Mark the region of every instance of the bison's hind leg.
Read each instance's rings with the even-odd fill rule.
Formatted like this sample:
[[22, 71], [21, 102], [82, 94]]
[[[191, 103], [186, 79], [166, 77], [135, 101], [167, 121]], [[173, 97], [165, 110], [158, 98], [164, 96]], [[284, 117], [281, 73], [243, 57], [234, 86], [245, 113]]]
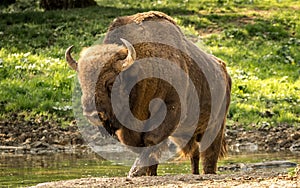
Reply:
[[226, 143], [223, 131], [223, 128], [222, 128], [213, 142], [205, 151], [201, 152], [200, 156], [201, 158], [203, 169], [203, 173], [206, 174], [216, 174], [217, 168], [217, 162], [219, 158], [220, 157], [224, 157], [224, 154], [225, 156], [227, 150], [226, 147]]
[[195, 138], [192, 138], [185, 147], [181, 149], [181, 154], [190, 158], [191, 164], [191, 170], [192, 174], [199, 174], [199, 154], [200, 156], [199, 149], [199, 144], [197, 143]]

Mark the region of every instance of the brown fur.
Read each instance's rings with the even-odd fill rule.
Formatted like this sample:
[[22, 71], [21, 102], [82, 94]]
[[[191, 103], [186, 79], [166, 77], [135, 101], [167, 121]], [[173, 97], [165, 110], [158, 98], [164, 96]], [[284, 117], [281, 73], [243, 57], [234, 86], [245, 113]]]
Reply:
[[[185, 38], [181, 31], [172, 18], [160, 12], [153, 11], [145, 13], [140, 13], [135, 15], [117, 18], [112, 23], [107, 34], [103, 45], [94, 46], [87, 49], [82, 53], [79, 62], [79, 78], [83, 93], [82, 101], [83, 107], [88, 106], [95, 100], [97, 111], [107, 130], [111, 133], [116, 135], [121, 142], [127, 145], [135, 147], [156, 145], [170, 136], [174, 131], [180, 119], [180, 111], [181, 109], [179, 97], [174, 88], [168, 83], [162, 80], [155, 78], [146, 79], [138, 83], [132, 90], [130, 96], [130, 108], [135, 117], [141, 120], [147, 120], [150, 116], [148, 108], [151, 100], [155, 98], [159, 98], [163, 99], [167, 107], [167, 115], [161, 125], [157, 128], [148, 132], [136, 132], [123, 126], [113, 114], [110, 99], [110, 87], [114, 82], [116, 77], [120, 72], [120, 64], [124, 63], [127, 53], [126, 48], [116, 44], [121, 44], [120, 38], [124, 38], [133, 44], [136, 51], [137, 59], [156, 57], [167, 59], [178, 66], [189, 75], [195, 86], [199, 97], [201, 111], [197, 127], [192, 137], [186, 146], [182, 148], [181, 153], [191, 158], [192, 173], [199, 174], [199, 154], [202, 160], [203, 170], [204, 173], [216, 173], [216, 164], [219, 157], [225, 156], [226, 152], [226, 143], [224, 134], [226, 114], [222, 118], [224, 119], [219, 132], [212, 145], [205, 151], [200, 154], [198, 142], [201, 142], [202, 137], [207, 128], [211, 110], [211, 95], [208, 83], [202, 70], [198, 67], [196, 62], [187, 54], [190, 51], [200, 54], [202, 59], [200, 61], [210, 63], [212, 68], [210, 74], [219, 74], [223, 77], [219, 80], [225, 85], [226, 91], [226, 111], [228, 110], [230, 99], [231, 80], [226, 70], [225, 62], [211, 55], [197, 49]], [[162, 36], [160, 37], [165, 38], [176, 46], [180, 45], [188, 52], [186, 53], [174, 47], [160, 43], [149, 42], [151, 37]], [[153, 21], [162, 26], [151, 29], [144, 28], [143, 23], [146, 21]], [[147, 169], [147, 175], [156, 175], [157, 166], [153, 165]], [[132, 24], [139, 29], [133, 30], [127, 30], [121, 27], [127, 24]], [[133, 77], [141, 74], [133, 70], [129, 70]], [[180, 143], [180, 138], [175, 136], [171, 139], [176, 143]], [[163, 69], [160, 74], [168, 74]], [[96, 88], [95, 93], [88, 93], [94, 89]], [[99, 73], [99, 76], [92, 78], [91, 77]], [[179, 130], [184, 133], [185, 129]], [[116, 32], [119, 28], [121, 32]], [[89, 109], [92, 111], [96, 109]]]

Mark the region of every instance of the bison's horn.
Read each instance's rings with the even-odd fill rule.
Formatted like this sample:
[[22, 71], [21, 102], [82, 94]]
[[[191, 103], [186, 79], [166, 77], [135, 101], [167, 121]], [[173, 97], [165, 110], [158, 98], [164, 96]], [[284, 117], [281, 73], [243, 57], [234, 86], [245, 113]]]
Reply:
[[126, 47], [128, 50], [128, 54], [126, 59], [123, 65], [122, 66], [123, 70], [125, 70], [131, 66], [134, 62], [136, 58], [136, 52], [134, 48], [131, 43], [126, 40], [122, 38], [120, 38], [120, 39]]
[[66, 50], [65, 55], [66, 60], [71, 68], [77, 71], [78, 64], [77, 63], [72, 57], [71, 55], [71, 51], [74, 46], [73, 45], [71, 46]]

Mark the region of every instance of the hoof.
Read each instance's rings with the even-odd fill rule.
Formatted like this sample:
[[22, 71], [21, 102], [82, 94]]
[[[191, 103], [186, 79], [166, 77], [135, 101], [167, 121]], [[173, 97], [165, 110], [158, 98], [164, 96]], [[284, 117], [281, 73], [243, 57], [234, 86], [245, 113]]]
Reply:
[[147, 171], [147, 167], [136, 167], [133, 169], [131, 169], [127, 177], [127, 178], [131, 178], [136, 177], [145, 176]]

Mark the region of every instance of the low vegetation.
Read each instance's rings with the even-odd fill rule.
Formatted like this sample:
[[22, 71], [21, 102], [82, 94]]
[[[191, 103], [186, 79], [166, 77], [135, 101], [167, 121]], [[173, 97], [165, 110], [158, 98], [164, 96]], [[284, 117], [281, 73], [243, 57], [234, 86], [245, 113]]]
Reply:
[[250, 1], [242, 0], [229, 1], [225, 0], [205, 0], [200, 2], [195, 0], [183, 1], [161, 1], [145, 0], [141, 1], [125, 0], [110, 1], [106, 0], [97, 0], [99, 6], [80, 9], [45, 11], [33, 6], [35, 2], [22, 7], [22, 1], [18, 0], [19, 4], [12, 5], [3, 9], [0, 18], [0, 117], [4, 119], [10, 117], [12, 113], [25, 115], [28, 119], [43, 115], [51, 119], [55, 118], [65, 126], [73, 119], [72, 106], [72, 91], [76, 75], [67, 65], [64, 60], [64, 51], [70, 45], [75, 45], [74, 55], [76, 59], [81, 48], [91, 45], [100, 40], [105, 33], [110, 22], [116, 17], [151, 10], [163, 11], [173, 17], [182, 28], [186, 34], [194, 39], [201, 38], [201, 42], [196, 42], [208, 51], [225, 60], [233, 80], [232, 102], [228, 118], [228, 125], [236, 124], [253, 128], [264, 126], [275, 126], [285, 123], [292, 124], [296, 126], [300, 125], [300, 5], [300, 1], [296, 0], [277, 1], [273, 0]]

